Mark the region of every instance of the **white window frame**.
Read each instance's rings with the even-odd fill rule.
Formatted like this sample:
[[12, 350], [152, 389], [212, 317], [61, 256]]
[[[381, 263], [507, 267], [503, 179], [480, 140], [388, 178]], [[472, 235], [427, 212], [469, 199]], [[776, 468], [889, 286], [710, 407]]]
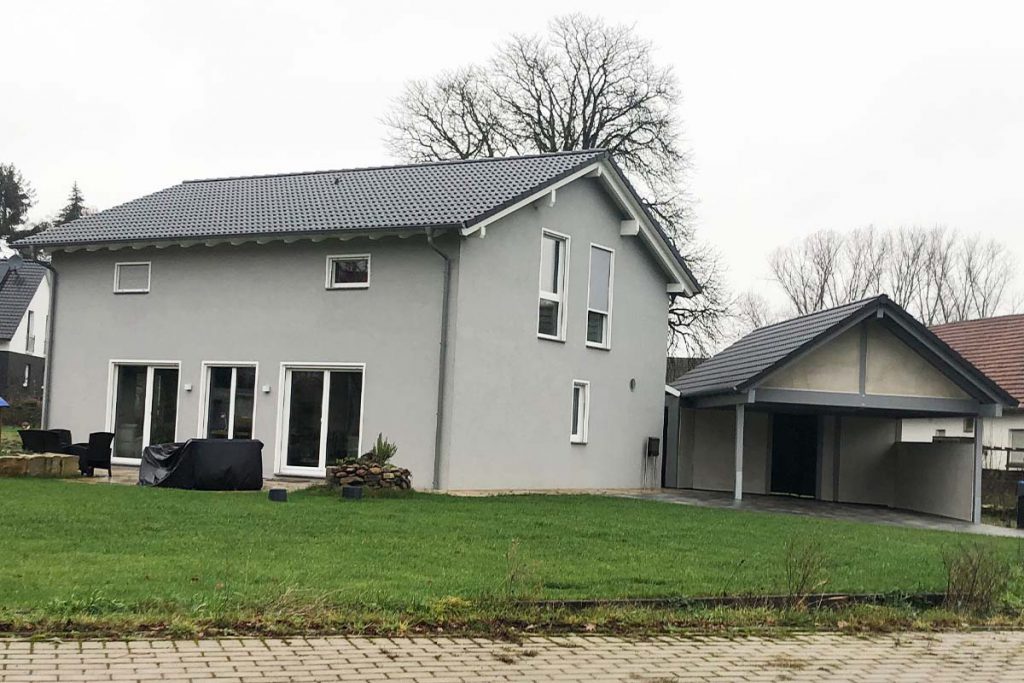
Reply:
[[590, 399], [590, 382], [586, 380], [573, 379], [572, 384], [572, 390], [570, 402], [570, 418], [572, 418], [572, 408], [577, 389], [581, 390], [581, 399], [582, 409], [578, 415], [580, 424], [572, 424], [570, 432], [570, 443], [582, 445], [588, 443], [589, 431]]
[[34, 354], [35, 350], [35, 315], [34, 311], [30, 309], [26, 314], [26, 354]]
[[[107, 432], [115, 433], [115, 414], [117, 371], [118, 366], [147, 366], [146, 391], [144, 406], [144, 412], [145, 418], [143, 430], [143, 439], [144, 447], [149, 444], [151, 429], [151, 421], [149, 417], [152, 411], [153, 387], [153, 374], [156, 369], [176, 369], [178, 373], [178, 385], [176, 395], [174, 441], [178, 441], [179, 431], [178, 427], [182, 396], [182, 374], [180, 361], [115, 359], [109, 362], [105, 428]], [[115, 464], [130, 465], [139, 465], [141, 458], [112, 457], [111, 462]]]
[[[614, 306], [614, 298], [615, 250], [606, 246], [595, 243], [590, 243], [590, 251], [588, 255], [590, 262], [588, 272], [587, 313], [587, 318], [585, 322], [584, 338], [587, 347], [605, 350], [611, 350], [612, 313]], [[592, 256], [593, 249], [599, 249], [610, 253], [608, 288], [608, 311], [601, 311], [590, 306], [590, 287], [593, 263]], [[591, 342], [586, 336], [589, 329], [589, 315], [592, 311], [604, 315], [604, 343]]]
[[[571, 253], [571, 236], [546, 228], [542, 228], [539, 254], [537, 316], [535, 327], [538, 338], [552, 341], [565, 342], [567, 325], [568, 277]], [[564, 246], [564, 252], [563, 266], [560, 270], [561, 293], [546, 292], [542, 287], [544, 276], [543, 251], [545, 238], [552, 238], [562, 241]], [[549, 335], [540, 332], [540, 300], [557, 302], [559, 318], [557, 322], [558, 330], [558, 335]]]
[[202, 380], [199, 393], [199, 413], [197, 433], [200, 438], [207, 438], [209, 386], [213, 368], [233, 368], [232, 376], [229, 417], [229, 438], [233, 438], [235, 402], [235, 397], [237, 382], [237, 368], [244, 367], [250, 367], [255, 369], [253, 412], [252, 416], [253, 428], [252, 438], [256, 440], [256, 414], [258, 407], [258, 396], [260, 392], [259, 377], [259, 363], [255, 361], [202, 361], [201, 366], [201, 374]]
[[[329, 290], [362, 289], [366, 289], [370, 287], [371, 269], [371, 254], [340, 254], [336, 255], [327, 255], [326, 270], [325, 288]], [[365, 283], [334, 283], [333, 278], [334, 264], [336, 261], [353, 260], [364, 260], [366, 261], [367, 267], [367, 279]]]
[[[151, 262], [147, 261], [140, 261], [138, 262], [115, 262], [114, 273], [113, 293], [117, 294], [145, 294], [150, 292], [152, 271]], [[120, 271], [123, 266], [147, 266], [147, 283], [145, 289], [119, 289], [119, 277]]]
[[[287, 465], [287, 413], [290, 409], [291, 384], [288, 380], [290, 370], [308, 370], [328, 372], [333, 371], [360, 371], [362, 375], [362, 390], [360, 400], [360, 415], [358, 453], [362, 454], [365, 429], [365, 407], [367, 384], [367, 371], [365, 363], [307, 362], [289, 361], [280, 363], [279, 394], [277, 417], [274, 464], [275, 474], [324, 478], [326, 474], [325, 454], [321, 452], [321, 463], [316, 467], [297, 467]], [[322, 415], [320, 440], [322, 452], [326, 441], [327, 421]], [[325, 381], [322, 400], [322, 405], [326, 404], [329, 397], [329, 382]]]

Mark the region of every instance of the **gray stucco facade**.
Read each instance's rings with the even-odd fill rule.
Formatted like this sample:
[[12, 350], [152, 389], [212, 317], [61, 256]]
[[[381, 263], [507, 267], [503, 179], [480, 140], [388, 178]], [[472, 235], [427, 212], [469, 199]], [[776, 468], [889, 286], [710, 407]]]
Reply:
[[[399, 445], [396, 462], [412, 470], [416, 488], [430, 488], [433, 469], [443, 277], [442, 258], [429, 248], [423, 231], [399, 235], [327, 237], [280, 242], [56, 251], [52, 261], [60, 276], [50, 394], [50, 426], [70, 428], [77, 438], [112, 426], [113, 362], [170, 363], [179, 367], [175, 439], [200, 436], [205, 363], [257, 363], [253, 437], [264, 441], [264, 475], [280, 471], [284, 364], [356, 364], [363, 368], [361, 451], [367, 450], [380, 431]], [[439, 236], [436, 244], [453, 258], [445, 424], [442, 436], [441, 489], [490, 489], [632, 487], [642, 485], [644, 439], [661, 436], [669, 279], [637, 235], [621, 235], [622, 214], [596, 178], [582, 177], [558, 189], [555, 202], [546, 197], [509, 214], [470, 237], [452, 231]], [[537, 336], [538, 278], [542, 229], [555, 230], [570, 237], [565, 342], [542, 339]], [[589, 254], [592, 242], [615, 250], [611, 350], [589, 348], [585, 345]], [[368, 289], [329, 290], [323, 282], [328, 255], [370, 254], [372, 267]], [[150, 262], [151, 286], [146, 294], [113, 294], [114, 267], [117, 262]], [[590, 381], [589, 439], [587, 444], [570, 444], [573, 379]]]

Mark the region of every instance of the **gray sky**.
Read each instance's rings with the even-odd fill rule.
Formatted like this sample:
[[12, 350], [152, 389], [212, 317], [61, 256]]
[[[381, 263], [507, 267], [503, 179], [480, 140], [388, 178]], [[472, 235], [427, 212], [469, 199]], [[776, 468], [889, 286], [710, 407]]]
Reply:
[[406, 80], [489, 57], [495, 44], [512, 31], [539, 32], [552, 14], [581, 10], [630, 24], [656, 44], [658, 59], [674, 67], [684, 95], [681, 117], [694, 164], [691, 182], [701, 233], [724, 253], [734, 289], [767, 288], [766, 253], [816, 228], [939, 223], [1001, 239], [1024, 259], [1024, 2], [644, 2], [440, 2], [227, 2], [65, 2], [0, 0], [4, 50], [16, 60], [0, 77], [0, 161], [15, 163], [38, 191], [34, 221], [58, 211], [76, 178], [90, 205], [102, 209], [189, 178], [335, 168], [388, 163], [379, 119]]

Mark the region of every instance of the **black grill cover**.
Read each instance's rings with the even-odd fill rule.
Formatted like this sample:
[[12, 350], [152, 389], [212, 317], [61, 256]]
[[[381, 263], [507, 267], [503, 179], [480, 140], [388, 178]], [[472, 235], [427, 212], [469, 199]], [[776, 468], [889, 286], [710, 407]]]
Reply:
[[192, 439], [183, 443], [154, 444], [144, 449], [139, 474], [139, 485], [202, 490], [261, 490], [263, 482], [262, 471], [262, 442], [257, 440]]

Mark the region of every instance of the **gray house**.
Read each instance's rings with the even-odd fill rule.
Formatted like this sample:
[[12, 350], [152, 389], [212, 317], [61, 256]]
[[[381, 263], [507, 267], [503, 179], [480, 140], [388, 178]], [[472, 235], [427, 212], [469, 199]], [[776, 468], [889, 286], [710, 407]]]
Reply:
[[664, 483], [669, 487], [730, 491], [737, 500], [745, 494], [782, 494], [836, 502], [868, 504], [913, 510], [977, 522], [981, 511], [982, 424], [979, 419], [973, 443], [908, 443], [902, 437], [903, 420], [914, 418], [992, 418], [1017, 405], [1016, 399], [896, 304], [883, 295], [757, 329], [672, 383], [670, 416], [680, 418], [670, 432]]
[[263, 440], [265, 474], [322, 476], [327, 463], [366, 451], [379, 432], [398, 443], [398, 462], [412, 470], [417, 488], [486, 489], [637, 487], [648, 473], [647, 438], [661, 436], [668, 297], [697, 292], [693, 277], [606, 151], [593, 151], [378, 168], [189, 181], [27, 238], [17, 247], [50, 253], [59, 280], [48, 396], [48, 424], [81, 434], [104, 429], [115, 432], [114, 462], [136, 463], [144, 445], [201, 436]]

